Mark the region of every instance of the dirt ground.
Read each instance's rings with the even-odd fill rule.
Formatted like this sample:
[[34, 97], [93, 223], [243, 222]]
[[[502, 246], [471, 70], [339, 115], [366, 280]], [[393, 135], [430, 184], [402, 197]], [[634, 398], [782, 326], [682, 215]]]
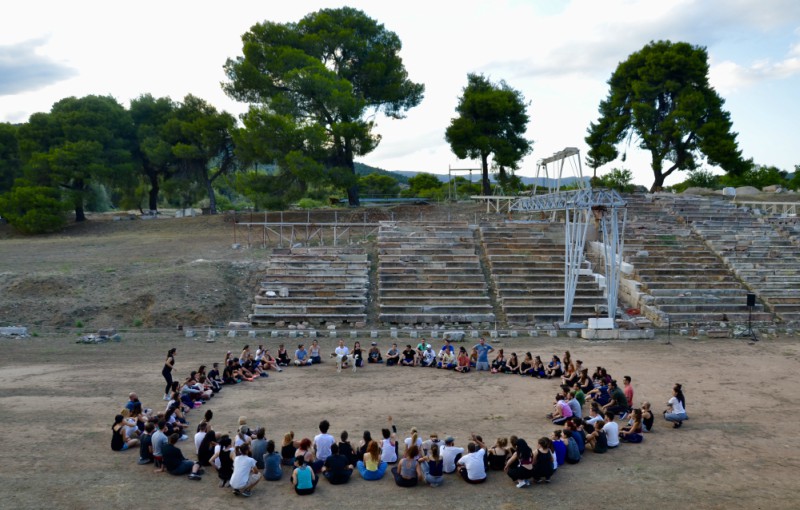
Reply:
[[[676, 431], [661, 419], [642, 445], [625, 445], [605, 455], [588, 454], [580, 464], [560, 469], [551, 485], [517, 489], [506, 476], [494, 472], [483, 486], [470, 486], [450, 476], [441, 488], [398, 489], [389, 476], [378, 482], [365, 482], [356, 475], [348, 486], [333, 487], [322, 481], [315, 496], [296, 497], [288, 482], [261, 482], [250, 500], [238, 499], [217, 486], [215, 473], [207, 474], [200, 483], [160, 473], [136, 464], [137, 452], [112, 453], [109, 446], [111, 422], [131, 391], [137, 391], [146, 407], [163, 408], [161, 368], [166, 350], [177, 346], [177, 374], [184, 376], [199, 365], [222, 360], [226, 350], [238, 351], [246, 343], [276, 345], [277, 339], [218, 338], [215, 344], [178, 335], [174, 325], [221, 324], [246, 317], [266, 250], [232, 250], [233, 227], [220, 216], [188, 219], [114, 222], [98, 218], [50, 236], [22, 237], [0, 224], [0, 324], [25, 324], [36, 336], [24, 339], [0, 339], [0, 481], [0, 508], [210, 508], [230, 505], [322, 508], [366, 506], [428, 508], [447, 504], [468, 509], [497, 508], [799, 508], [796, 492], [800, 461], [795, 454], [798, 394], [790, 381], [800, 370], [798, 338], [765, 337], [759, 342], [659, 337], [651, 341], [601, 342], [549, 338], [504, 338], [493, 347], [548, 356], [568, 349], [588, 367], [603, 365], [617, 378], [630, 374], [634, 381], [636, 405], [648, 399], [659, 414], [674, 382], [683, 383], [691, 419]], [[513, 433], [532, 442], [555, 429], [545, 418], [557, 386], [556, 382], [482, 373], [463, 375], [419, 368], [370, 367], [337, 375], [330, 364], [306, 369], [290, 369], [260, 381], [225, 389], [205, 407], [215, 410], [214, 429], [232, 433], [238, 417], [245, 414], [251, 426], [265, 425], [268, 437], [278, 440], [290, 429], [299, 437], [314, 437], [319, 420], [328, 418], [336, 435], [345, 428], [356, 441], [366, 429], [377, 435], [391, 413], [404, 437], [413, 425], [423, 434], [453, 435], [463, 447], [472, 431], [490, 441]], [[122, 342], [97, 345], [75, 344], [77, 335], [110, 326], [121, 330]], [[465, 206], [455, 212], [466, 217], [482, 213], [479, 208]], [[419, 207], [395, 212], [418, 218]], [[334, 339], [321, 339], [324, 351], [332, 351]], [[192, 444], [180, 444], [186, 457], [192, 457]], [[197, 410], [188, 416], [192, 425], [201, 420]], [[387, 212], [369, 211], [377, 219]]]
[[[568, 349], [588, 366], [604, 365], [617, 377], [627, 374], [633, 378], [637, 406], [646, 398], [660, 412], [674, 382], [684, 383], [690, 419], [677, 431], [660, 419], [641, 445], [625, 445], [604, 455], [587, 454], [578, 465], [561, 467], [550, 485], [516, 489], [507, 477], [493, 471], [487, 484], [473, 487], [450, 475], [442, 488], [398, 489], [389, 476], [378, 482], [365, 482], [356, 475], [348, 486], [333, 487], [322, 481], [315, 495], [300, 499], [286, 482], [261, 482], [250, 500], [235, 500], [228, 490], [219, 489], [213, 472], [199, 482], [152, 472], [152, 467], [136, 465], [136, 451], [117, 453], [109, 449], [111, 422], [131, 391], [137, 391], [146, 406], [163, 407], [160, 370], [166, 350], [177, 346], [176, 373], [183, 374], [203, 363], [221, 360], [226, 350], [239, 350], [248, 339], [224, 337], [215, 343], [163, 333], [125, 332], [121, 342], [98, 345], [76, 345], [74, 336], [60, 335], [0, 340], [0, 428], [4, 435], [0, 458], [0, 500], [5, 508], [117, 508], [131, 505], [150, 508], [210, 508], [231, 505], [323, 508], [363, 506], [372, 500], [387, 508], [429, 508], [446, 502], [461, 508], [662, 508], [798, 508], [795, 410], [799, 400], [792, 385], [778, 382], [799, 372], [800, 349], [795, 339], [765, 339], [753, 345], [741, 340], [658, 339], [654, 341], [594, 342], [571, 339], [503, 339], [495, 348], [546, 355]], [[330, 363], [308, 368], [290, 368], [260, 381], [226, 388], [206, 406], [214, 411], [214, 430], [233, 433], [239, 416], [246, 415], [251, 426], [265, 425], [268, 438], [279, 440], [286, 431], [294, 430], [297, 437], [314, 437], [318, 421], [327, 417], [335, 434], [346, 429], [357, 440], [366, 428], [376, 435], [392, 413], [403, 437], [413, 425], [423, 434], [454, 435], [461, 446], [473, 431], [488, 439], [515, 434], [532, 441], [556, 428], [545, 419], [557, 382], [483, 373], [458, 374], [423, 368], [374, 367], [338, 374]], [[323, 350], [333, 349], [334, 339], [322, 339]], [[188, 458], [192, 453], [191, 443], [179, 443]], [[188, 416], [193, 425], [201, 419], [198, 410]], [[272, 345], [275, 339], [256, 341]]]

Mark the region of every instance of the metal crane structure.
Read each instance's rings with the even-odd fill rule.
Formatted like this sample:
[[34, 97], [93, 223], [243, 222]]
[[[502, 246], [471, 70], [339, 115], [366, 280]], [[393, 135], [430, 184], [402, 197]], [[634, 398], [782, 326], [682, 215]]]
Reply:
[[[551, 221], [556, 221], [559, 212], [564, 212], [565, 266], [564, 304], [563, 325], [571, 325], [571, 317], [577, 285], [584, 259], [584, 251], [588, 228], [591, 220], [597, 223], [601, 237], [606, 282], [607, 314], [614, 328], [620, 278], [620, 267], [623, 260], [624, 231], [627, 214], [626, 202], [616, 190], [592, 189], [590, 183], [583, 177], [579, 149], [568, 147], [538, 162], [535, 188], [531, 196], [521, 198], [511, 204], [510, 211], [529, 212], [552, 212]], [[537, 187], [542, 176], [548, 191], [543, 194], [537, 194]], [[566, 177], [576, 178], [569, 184], [572, 189], [564, 190], [562, 181]], [[568, 163], [573, 175], [565, 176], [564, 170]]]

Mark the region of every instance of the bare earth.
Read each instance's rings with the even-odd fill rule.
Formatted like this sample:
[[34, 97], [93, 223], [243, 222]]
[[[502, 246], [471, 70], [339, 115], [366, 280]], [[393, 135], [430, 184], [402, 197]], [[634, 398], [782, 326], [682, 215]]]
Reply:
[[[491, 472], [487, 484], [472, 487], [451, 476], [441, 488], [397, 488], [389, 475], [379, 482], [365, 482], [356, 474], [349, 485], [335, 487], [322, 480], [315, 495], [298, 498], [287, 481], [259, 483], [249, 501], [218, 488], [214, 472], [199, 482], [152, 472], [152, 466], [137, 466], [137, 453], [110, 451], [110, 424], [131, 391], [137, 391], [146, 407], [162, 408], [163, 381], [160, 372], [166, 350], [177, 346], [177, 373], [183, 375], [200, 365], [222, 360], [225, 350], [238, 351], [249, 339], [224, 337], [207, 344], [204, 338], [187, 339], [166, 327], [179, 321], [200, 324], [241, 319], [248, 308], [257, 276], [259, 251], [231, 251], [232, 231], [218, 218], [198, 218], [181, 222], [98, 222], [34, 240], [0, 231], [0, 322], [26, 325], [39, 336], [25, 339], [0, 339], [0, 430], [4, 431], [0, 452], [1, 508], [222, 508], [232, 504], [244, 507], [313, 508], [387, 507], [436, 508], [449, 504], [461, 508], [797, 508], [797, 394], [791, 381], [800, 370], [800, 350], [796, 338], [764, 337], [761, 342], [660, 337], [653, 341], [603, 342], [547, 338], [503, 339], [493, 347], [548, 356], [569, 350], [588, 367], [603, 365], [616, 377], [633, 377], [636, 405], [648, 399], [659, 414], [675, 381], [684, 384], [690, 418], [678, 431], [660, 419], [643, 444], [623, 446], [604, 455], [587, 454], [579, 465], [561, 467], [550, 485], [517, 489], [503, 473]], [[215, 411], [214, 429], [233, 433], [239, 416], [246, 415], [251, 426], [265, 425], [268, 437], [279, 441], [285, 431], [294, 430], [297, 437], [313, 437], [322, 418], [330, 420], [335, 435], [345, 428], [356, 441], [366, 429], [378, 435], [388, 413], [394, 416], [403, 438], [413, 425], [424, 434], [454, 435], [462, 447], [472, 431], [490, 441], [513, 433], [532, 441], [556, 428], [545, 419], [558, 383], [503, 375], [445, 373], [433, 369], [376, 367], [338, 374], [330, 363], [305, 369], [291, 368], [263, 380], [226, 389], [205, 406]], [[77, 333], [111, 325], [122, 329], [122, 342], [99, 345], [75, 344]], [[187, 458], [193, 454], [191, 442], [179, 444]], [[334, 339], [323, 338], [323, 351], [333, 351]], [[196, 410], [188, 416], [193, 425], [201, 419]], [[259, 338], [255, 343], [276, 344], [276, 339]], [[69, 329], [79, 320], [85, 328]]]

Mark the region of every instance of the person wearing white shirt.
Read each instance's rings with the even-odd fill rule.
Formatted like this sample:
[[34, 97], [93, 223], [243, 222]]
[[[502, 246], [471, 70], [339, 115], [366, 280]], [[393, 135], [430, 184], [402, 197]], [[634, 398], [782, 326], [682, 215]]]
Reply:
[[331, 446], [336, 442], [334, 437], [328, 433], [330, 425], [327, 420], [322, 420], [319, 425], [320, 434], [316, 435], [313, 442], [314, 446], [316, 459], [312, 464], [312, 468], [316, 471], [320, 471], [326, 460], [331, 454]]
[[474, 484], [483, 483], [487, 477], [485, 469], [485, 465], [484, 458], [486, 454], [486, 449], [485, 444], [473, 434], [472, 439], [468, 446], [469, 453], [461, 458], [458, 462], [459, 472], [464, 480], [469, 483]]
[[606, 417], [607, 419], [605, 424], [602, 428], [605, 434], [607, 439], [607, 443], [609, 448], [615, 448], [620, 445], [619, 436], [619, 429], [618, 425], [615, 421], [615, 413], [611, 411], [606, 411]]
[[199, 453], [200, 446], [207, 432], [207, 422], [201, 422], [198, 426], [198, 431], [194, 437], [194, 441], [196, 449], [196, 453]]
[[234, 494], [242, 496], [249, 497], [251, 489], [260, 481], [261, 477], [256, 465], [256, 460], [249, 456], [250, 450], [248, 444], [243, 444], [236, 448], [236, 456], [233, 462], [233, 472], [230, 479], [230, 485], [234, 491]]
[[447, 437], [445, 440], [445, 446], [442, 448], [441, 453], [443, 460], [443, 469], [444, 473], [450, 474], [456, 471], [456, 464], [464, 452], [463, 448], [454, 446], [454, 437]]
[[349, 348], [345, 345], [344, 340], [339, 340], [339, 345], [335, 349], [334, 353], [336, 357], [337, 372], [341, 372], [342, 367], [347, 361], [349, 353]]

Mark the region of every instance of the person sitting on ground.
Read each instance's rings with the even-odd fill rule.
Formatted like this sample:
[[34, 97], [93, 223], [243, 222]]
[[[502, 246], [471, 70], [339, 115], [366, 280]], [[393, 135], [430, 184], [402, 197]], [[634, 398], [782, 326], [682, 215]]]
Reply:
[[517, 451], [512, 455], [509, 458], [502, 468], [514, 482], [517, 482], [517, 487], [520, 488], [530, 485], [530, 480], [533, 476], [534, 459], [533, 452], [524, 439], [517, 439]]
[[314, 437], [313, 443], [316, 460], [310, 465], [316, 473], [320, 472], [327, 459], [332, 453], [331, 447], [335, 445], [336, 441], [334, 437], [328, 433], [330, 425], [327, 420], [322, 420], [319, 424], [320, 433]]
[[154, 459], [152, 443], [152, 437], [155, 430], [155, 422], [149, 421], [145, 426], [144, 432], [139, 439], [140, 442], [139, 449], [140, 450], [138, 464], [143, 465], [154, 462]]
[[412, 348], [410, 344], [407, 344], [406, 349], [402, 353], [402, 357], [399, 363], [404, 366], [416, 366], [416, 352]]
[[560, 377], [562, 374], [562, 367], [561, 362], [558, 356], [554, 354], [549, 362], [545, 368], [545, 374], [547, 378]]
[[427, 345], [421, 356], [421, 366], [426, 367], [434, 367], [436, 364], [436, 355], [432, 348], [431, 344], [427, 344]]
[[443, 481], [443, 460], [440, 454], [440, 449], [438, 444], [432, 444], [429, 453], [419, 459], [419, 467], [422, 473], [421, 479], [427, 483], [432, 487], [438, 487], [442, 485]]
[[445, 440], [445, 445], [441, 450], [443, 462], [443, 469], [446, 474], [451, 474], [455, 472], [457, 463], [464, 453], [464, 448], [454, 446], [454, 439], [452, 436], [448, 436]]
[[476, 371], [490, 371], [490, 366], [488, 356], [489, 352], [495, 351], [491, 345], [487, 344], [485, 338], [481, 337], [478, 344], [475, 345], [473, 349], [477, 351], [477, 358], [475, 366]]
[[530, 352], [526, 352], [524, 359], [520, 362], [518, 370], [519, 375], [524, 376], [534, 376], [534, 368], [532, 355]]
[[461, 373], [468, 373], [470, 370], [470, 360], [469, 356], [466, 351], [466, 349], [462, 346], [459, 350], [458, 358], [457, 359], [457, 364], [454, 370]]
[[417, 344], [416, 349], [416, 354], [417, 364], [420, 365], [422, 361], [423, 355], [426, 349], [430, 344], [427, 343], [424, 338], [421, 338], [421, 341]]
[[398, 351], [397, 344], [393, 343], [391, 347], [387, 352], [386, 363], [387, 366], [394, 366], [399, 364], [400, 360], [400, 352]]
[[383, 359], [380, 350], [377, 345], [377, 342], [372, 342], [370, 348], [368, 352], [367, 359], [368, 363], [378, 364], [379, 363], [383, 363]]
[[203, 467], [211, 465], [211, 459], [215, 453], [215, 448], [218, 443], [220, 435], [212, 430], [206, 433], [198, 448], [198, 463]]
[[314, 364], [318, 364], [322, 363], [322, 361], [319, 344], [317, 340], [313, 340], [311, 345], [309, 349], [309, 357], [313, 365]]
[[519, 361], [515, 352], [512, 352], [507, 362], [503, 371], [504, 373], [511, 374], [518, 373], [519, 367]]
[[651, 410], [651, 405], [648, 401], [642, 403], [641, 411], [642, 411], [642, 432], [648, 432], [652, 431], [654, 423], [654, 416]]
[[234, 447], [239, 446], [243, 444], [250, 444], [252, 440], [249, 427], [245, 424], [241, 424], [239, 428], [237, 434], [234, 439]]
[[256, 431], [256, 438], [251, 441], [250, 444], [251, 455], [256, 461], [257, 467], [260, 469], [264, 469], [263, 458], [266, 452], [267, 441], [265, 437], [265, 431], [264, 427], [259, 427]]
[[281, 450], [282, 465], [292, 466], [294, 462], [295, 453], [299, 445], [299, 441], [295, 441], [294, 436], [294, 432], [290, 431], [284, 435]]
[[489, 470], [504, 470], [506, 466], [509, 455], [508, 444], [508, 439], [504, 437], [499, 437], [496, 441], [495, 445], [488, 450], [487, 454]]
[[198, 426], [197, 431], [194, 436], [195, 453], [199, 454], [200, 445], [207, 434], [208, 423], [202, 421]]
[[442, 369], [454, 369], [456, 366], [456, 357], [453, 351], [448, 350], [443, 347], [438, 358], [437, 364], [437, 368]]
[[431, 433], [428, 440], [423, 441], [422, 446], [422, 455], [428, 455], [431, 448], [435, 445], [440, 447], [444, 445], [439, 438], [437, 433]]
[[569, 406], [573, 416], [580, 418], [582, 418], [582, 404], [578, 400], [576, 396], [576, 391], [572, 390], [567, 393], [567, 403]]
[[311, 466], [315, 459], [314, 454], [312, 448], [312, 443], [311, 439], [307, 438], [301, 439], [298, 447], [295, 453], [295, 459], [302, 456], [306, 465]]
[[294, 356], [294, 360], [293, 362], [295, 366], [308, 366], [312, 365], [312, 361], [309, 356], [303, 344], [299, 344]]
[[642, 409], [634, 409], [630, 420], [627, 426], [619, 430], [620, 438], [621, 442], [639, 443], [643, 441], [642, 430]]
[[353, 466], [349, 463], [348, 458], [340, 453], [339, 448], [337, 444], [332, 444], [330, 448], [331, 454], [325, 460], [322, 470], [323, 476], [333, 485], [346, 484], [349, 480], [353, 471]]
[[233, 471], [233, 459], [234, 451], [231, 438], [226, 434], [221, 437], [218, 444], [215, 448], [215, 452], [209, 461], [214, 465], [217, 470], [218, 477], [220, 481], [219, 487], [223, 488], [229, 484]]
[[283, 369], [278, 365], [278, 360], [271, 355], [269, 349], [265, 349], [262, 358], [261, 362], [265, 370], [275, 370], [281, 373]]
[[359, 368], [363, 367], [364, 359], [364, 355], [359, 341], [356, 341], [352, 350], [352, 353], [354, 368], [358, 367]]
[[364, 430], [362, 435], [362, 439], [359, 444], [357, 451], [357, 457], [363, 457], [364, 453], [366, 453], [368, 447], [372, 439], [370, 431]]
[[207, 377], [209, 381], [220, 389], [221, 389], [224, 383], [220, 373], [219, 366], [219, 362], [212, 362], [212, 369], [208, 372]]
[[565, 463], [567, 450], [568, 442], [562, 435], [562, 430], [558, 429], [553, 432], [550, 438], [551, 444], [553, 450], [556, 455], [557, 466], [561, 466]]
[[381, 453], [378, 444], [374, 441], [370, 441], [366, 447], [366, 451], [363, 455], [362, 460], [358, 460], [356, 467], [364, 480], [370, 481], [379, 480], [384, 476], [387, 466], [386, 462], [381, 461]]
[[603, 430], [606, 436], [608, 448], [614, 448], [618, 447], [620, 443], [619, 436], [619, 427], [615, 420], [616, 414], [608, 410], [605, 414], [606, 420], [603, 426]]
[[562, 384], [572, 388], [579, 378], [579, 375], [576, 371], [575, 365], [571, 362], [567, 363], [565, 361], [566, 365], [565, 373], [561, 375]]
[[485, 444], [473, 433], [472, 440], [468, 445], [468, 454], [461, 457], [457, 463], [459, 473], [466, 482], [473, 484], [483, 483], [487, 477], [485, 469], [485, 465], [484, 458], [486, 454], [486, 449]]
[[599, 406], [604, 407], [609, 403], [611, 399], [608, 386], [601, 379], [593, 389], [586, 394], [588, 399], [592, 402], [596, 402]]
[[608, 450], [608, 445], [607, 438], [603, 429], [605, 422], [601, 419], [593, 425], [587, 423], [583, 426], [586, 433], [586, 443], [587, 447], [591, 447], [594, 453], [606, 453]]
[[684, 405], [685, 400], [683, 394], [681, 384], [676, 384], [673, 388], [673, 394], [667, 403], [668, 409], [664, 411], [664, 419], [673, 423], [673, 428], [680, 428], [683, 421], [688, 419]]
[[606, 412], [611, 412], [616, 415], [622, 415], [627, 414], [629, 408], [627, 399], [622, 389], [618, 387], [616, 380], [612, 380], [608, 387], [609, 390], [610, 400], [602, 409]]
[[170, 474], [175, 475], [188, 475], [189, 479], [194, 480], [200, 480], [201, 468], [199, 464], [185, 458], [180, 449], [176, 445], [180, 438], [179, 434], [175, 433], [169, 436], [168, 444], [162, 446], [162, 451], [163, 465]]
[[275, 444], [273, 440], [267, 440], [266, 453], [263, 455], [262, 460], [264, 467], [263, 477], [268, 481], [279, 481], [282, 477], [282, 470], [281, 466], [282, 462], [281, 456], [275, 450]]
[[572, 390], [574, 396], [578, 403], [581, 409], [581, 416], [582, 414], [582, 407], [584, 406], [586, 399], [585, 395], [579, 383], [577, 382], [573, 385]]
[[583, 421], [579, 418], [574, 417], [566, 422], [564, 430], [570, 432], [570, 435], [577, 445], [579, 453], [583, 454], [585, 450], [586, 436], [583, 427]]
[[492, 362], [491, 368], [491, 372], [495, 374], [499, 373], [504, 371], [506, 367], [506, 361], [504, 353], [504, 349], [500, 348], [495, 358]]
[[277, 354], [277, 363], [279, 367], [286, 367], [290, 365], [290, 360], [288, 352], [285, 348], [284, 344], [279, 344]]
[[478, 358], [478, 350], [475, 348], [473, 348], [469, 356], [469, 365], [471, 368], [475, 368], [477, 364]]
[[340, 454], [345, 456], [348, 460], [348, 464], [355, 465], [358, 459], [355, 451], [352, 445], [349, 441], [349, 435], [346, 430], [341, 432], [340, 436], [340, 440], [338, 444], [338, 449]]
[[124, 416], [121, 414], [117, 414], [111, 427], [112, 431], [111, 448], [114, 451], [124, 451], [139, 445], [139, 438], [128, 438], [126, 435], [126, 424], [124, 421]]
[[590, 403], [589, 417], [585, 421], [586, 424], [595, 425], [598, 421], [602, 421], [604, 420], [601, 408], [596, 402]]
[[571, 408], [565, 400], [563, 395], [559, 393], [555, 395], [554, 411], [552, 414], [548, 414], [547, 418], [551, 419], [553, 424], [560, 425], [564, 424], [567, 420], [573, 416]]
[[544, 481], [545, 483], [549, 483], [554, 471], [551, 448], [550, 450], [550, 439], [543, 437], [537, 441], [537, 449], [534, 455], [532, 479], [537, 483]]
[[168, 444], [168, 435], [169, 429], [166, 422], [162, 419], [156, 423], [156, 429], [153, 434], [151, 442], [152, 443], [153, 457], [156, 468], [155, 472], [164, 472], [163, 462], [162, 449], [165, 444]]
[[398, 457], [397, 452], [398, 448], [397, 443], [396, 428], [392, 421], [392, 417], [389, 416], [388, 421], [392, 431], [388, 428], [382, 428], [382, 434], [383, 438], [381, 442], [381, 461], [382, 461], [388, 464], [393, 464], [398, 461]]
[[440, 351], [441, 352], [445, 351], [450, 353], [454, 355], [455, 357], [456, 351], [456, 350], [452, 344], [451, 340], [449, 338], [445, 338], [444, 343]]
[[563, 436], [567, 446], [566, 457], [566, 462], [570, 464], [575, 464], [581, 461], [581, 455], [580, 448], [574, 436], [578, 436], [570, 430], [566, 429], [561, 432]]
[[301, 495], [312, 495], [317, 484], [318, 479], [313, 469], [307, 465], [303, 456], [297, 456], [294, 462], [295, 468], [292, 473], [291, 478], [296, 494]]
[[580, 387], [584, 394], [588, 396], [589, 392], [594, 389], [594, 383], [592, 379], [588, 374], [588, 369], [585, 368], [580, 371], [579, 376], [578, 383]]
[[405, 452], [404, 457], [399, 461], [398, 465], [391, 468], [396, 484], [401, 487], [411, 487], [416, 486], [419, 478], [421, 477], [419, 465], [417, 459], [419, 456], [419, 448], [413, 443]]
[[235, 457], [233, 461], [233, 471], [230, 480], [230, 485], [233, 490], [234, 495], [240, 495], [245, 497], [249, 497], [253, 488], [261, 480], [261, 476], [256, 465], [257, 461], [250, 456], [250, 448], [248, 444], [243, 444], [235, 449]]
[[[410, 431], [410, 437], [405, 438], [404, 443], [406, 452], [412, 446], [416, 446], [418, 451], [422, 448], [423, 442], [419, 437], [418, 431], [416, 427], [412, 427]], [[418, 453], [417, 458], [421, 455]]]
[[336, 360], [337, 372], [341, 372], [342, 369], [348, 367], [348, 363], [351, 361], [350, 356], [350, 349], [345, 344], [344, 340], [339, 340], [338, 345], [335, 349], [333, 355]]

